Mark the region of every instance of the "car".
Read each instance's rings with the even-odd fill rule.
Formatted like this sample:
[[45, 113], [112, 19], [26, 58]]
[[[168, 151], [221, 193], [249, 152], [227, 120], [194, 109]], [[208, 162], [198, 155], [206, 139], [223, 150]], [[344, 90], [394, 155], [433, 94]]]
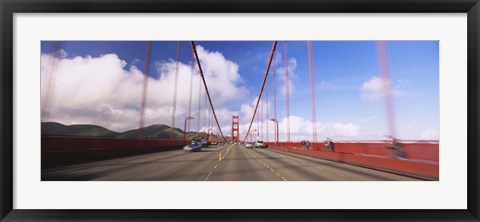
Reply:
[[266, 148], [266, 144], [262, 141], [256, 141], [254, 145], [254, 148]]
[[208, 147], [209, 144], [207, 140], [203, 139], [199, 140], [201, 139], [196, 139], [198, 140], [192, 140], [192, 142], [194, 142], [198, 143], [202, 145], [202, 147]]
[[245, 143], [245, 147], [248, 148], [253, 148], [253, 144], [251, 143]]
[[200, 142], [196, 141], [191, 141], [191, 143], [183, 147], [183, 150], [186, 152], [192, 152], [201, 151], [201, 150], [203, 146], [204, 145]]

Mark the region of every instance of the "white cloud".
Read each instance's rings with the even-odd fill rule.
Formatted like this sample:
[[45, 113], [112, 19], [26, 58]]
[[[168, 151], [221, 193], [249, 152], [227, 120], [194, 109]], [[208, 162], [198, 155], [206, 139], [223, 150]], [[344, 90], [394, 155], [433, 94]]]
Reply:
[[430, 140], [438, 140], [439, 138], [439, 131], [436, 129], [427, 129], [423, 131], [420, 136], [421, 139]]
[[[292, 95], [296, 87], [293, 83], [292, 79], [293, 81], [296, 77], [296, 75], [297, 63], [296, 58], [290, 58], [288, 61], [288, 74], [289, 78], [288, 82], [289, 90], [289, 95]], [[278, 87], [279, 87], [280, 91], [281, 94], [286, 95], [286, 70], [287, 72], [285, 65], [283, 67], [279, 67], [276, 72], [278, 76], [280, 83]]]
[[[137, 128], [139, 123], [139, 112], [143, 90], [144, 76], [136, 66], [126, 69], [127, 63], [115, 54], [108, 54], [95, 57], [90, 56], [69, 58], [57, 56], [50, 54], [42, 54], [41, 61], [42, 100], [45, 101], [46, 97], [45, 91], [50, 91], [50, 104], [44, 111], [49, 113], [48, 118], [41, 121], [55, 121], [67, 124], [87, 123], [100, 125], [113, 130], [120, 131]], [[231, 118], [230, 111], [224, 108], [226, 104], [230, 104], [240, 101], [248, 96], [248, 91], [242, 84], [237, 64], [227, 59], [219, 52], [212, 52], [205, 49], [201, 46], [196, 46], [204, 73], [219, 121], [223, 124], [230, 124]], [[171, 125], [171, 120], [176, 61], [169, 60], [160, 62], [154, 61], [158, 78], [149, 78], [147, 100], [145, 114], [145, 125], [161, 123]], [[176, 127], [183, 128], [184, 119], [188, 114], [188, 107], [190, 92], [191, 64], [179, 63], [178, 80], [176, 118]], [[200, 76], [195, 68], [192, 89], [192, 115], [196, 118]], [[196, 129], [195, 119], [191, 121], [191, 129]], [[47, 68], [52, 64], [57, 64], [55, 69]], [[48, 84], [55, 86], [47, 90]], [[66, 52], [62, 51], [61, 55], [66, 55]], [[202, 111], [204, 101], [202, 96]]]
[[[361, 93], [361, 98], [368, 101], [376, 101], [383, 98], [385, 94], [384, 88], [385, 86], [389, 87], [392, 83], [388, 80], [384, 80], [381, 78], [377, 76], [373, 76], [362, 84], [361, 89], [360, 87]], [[402, 94], [404, 92], [399, 89], [400, 85], [396, 85], [391, 88], [391, 92], [393, 96], [398, 96]]]
[[[323, 122], [316, 122], [317, 135], [317, 139], [321, 140], [327, 137], [335, 139], [355, 139], [361, 136], [361, 128], [353, 123], [324, 122]], [[297, 116], [290, 116], [290, 141], [299, 141], [305, 139], [312, 140], [312, 122], [301, 117]], [[275, 123], [265, 119], [263, 127], [259, 131], [264, 133], [262, 139], [266, 140], [267, 123], [269, 128], [268, 132], [270, 141], [274, 141]], [[279, 136], [281, 141], [285, 141], [287, 137], [287, 118], [283, 118], [282, 120], [279, 120]], [[240, 133], [243, 139], [248, 129], [249, 123], [245, 123], [240, 126]], [[254, 134], [257, 127], [256, 121], [254, 122], [250, 131], [250, 134]]]

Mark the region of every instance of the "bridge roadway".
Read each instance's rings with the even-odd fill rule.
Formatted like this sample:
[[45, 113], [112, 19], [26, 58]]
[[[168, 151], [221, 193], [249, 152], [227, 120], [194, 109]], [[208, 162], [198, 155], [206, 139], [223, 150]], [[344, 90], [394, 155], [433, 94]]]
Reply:
[[[185, 152], [181, 150], [174, 150], [120, 158], [42, 170], [42, 180], [51, 181], [81, 181], [88, 180], [111, 181], [391, 181], [418, 180], [413, 178], [371, 169], [295, 154], [260, 148], [246, 148], [242, 145], [231, 144], [220, 146], [211, 146], [207, 148], [203, 148], [201, 152]], [[219, 153], [222, 153], [222, 160], [219, 160]]]

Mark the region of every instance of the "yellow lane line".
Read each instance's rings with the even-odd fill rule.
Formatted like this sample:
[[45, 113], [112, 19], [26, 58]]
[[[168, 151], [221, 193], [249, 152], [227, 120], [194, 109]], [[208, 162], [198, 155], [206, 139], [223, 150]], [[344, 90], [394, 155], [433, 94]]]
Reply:
[[[219, 161], [223, 160], [235, 144], [232, 144], [228, 146], [227, 147], [222, 149], [220, 153], [219, 151]], [[209, 173], [205, 179], [206, 182], [212, 174], [213, 174], [214, 170], [218, 168], [218, 164], [216, 164], [213, 168], [213, 170], [209, 172]], [[225, 154], [222, 153], [226, 150]]]

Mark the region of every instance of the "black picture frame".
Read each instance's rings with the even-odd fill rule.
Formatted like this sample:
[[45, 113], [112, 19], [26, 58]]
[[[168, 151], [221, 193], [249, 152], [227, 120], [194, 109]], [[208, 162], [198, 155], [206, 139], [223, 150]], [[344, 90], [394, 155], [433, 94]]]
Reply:
[[[1, 22], [1, 34], [0, 48], [2, 49], [0, 63], [1, 70], [0, 81], [1, 92], [0, 167], [0, 184], [1, 188], [0, 215], [1, 221], [154, 221], [224, 221], [229, 220], [240, 221], [381, 221], [479, 221], [479, 136], [478, 132], [479, 122], [478, 116], [479, 108], [479, 45], [480, 5], [478, 0], [344, 0], [304, 0], [300, 1], [290, 0], [168, 0], [80, 0], [0, 0]], [[25, 210], [13, 209], [13, 127], [13, 101], [13, 13], [83, 13], [81, 12], [96, 13], [169, 13], [173, 12], [194, 13], [208, 12], [213, 13], [278, 13], [396, 13], [415, 13], [419, 12], [432, 13], [467, 13], [468, 27], [468, 166], [468, 209], [464, 210], [272, 210]]]

